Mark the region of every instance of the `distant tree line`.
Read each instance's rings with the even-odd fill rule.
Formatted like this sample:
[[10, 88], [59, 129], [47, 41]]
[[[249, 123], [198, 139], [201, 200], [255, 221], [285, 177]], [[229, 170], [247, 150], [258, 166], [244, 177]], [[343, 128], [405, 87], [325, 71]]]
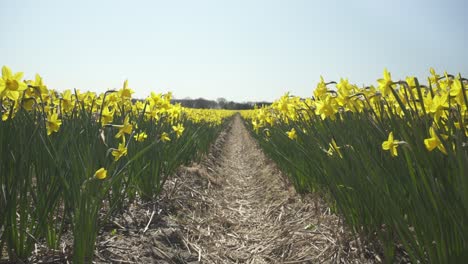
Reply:
[[196, 99], [173, 99], [171, 103], [180, 103], [182, 106], [190, 108], [209, 109], [216, 109], [239, 110], [244, 110], [253, 109], [255, 105], [261, 106], [264, 105], [270, 105], [270, 102], [246, 102], [240, 103], [229, 101], [224, 98], [219, 98], [215, 101], [216, 100], [209, 100], [202, 98]]

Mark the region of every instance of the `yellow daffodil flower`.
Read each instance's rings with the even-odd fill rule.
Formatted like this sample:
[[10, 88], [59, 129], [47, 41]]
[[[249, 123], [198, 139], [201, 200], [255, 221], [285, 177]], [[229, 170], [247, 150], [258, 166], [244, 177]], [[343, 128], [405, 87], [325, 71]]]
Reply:
[[[443, 153], [447, 155], [447, 152], [439, 137], [436, 133], [434, 128], [432, 126], [429, 131], [430, 135], [430, 138], [428, 138], [424, 139], [424, 143], [426, 147], [427, 150], [431, 151], [437, 148]], [[449, 137], [446, 135], [442, 135], [444, 134], [440, 135], [443, 139], [447, 139]]]
[[[463, 94], [465, 89], [463, 87], [462, 81], [458, 79], [452, 84], [450, 91], [450, 96], [451, 96], [455, 97], [455, 101], [460, 105], [464, 105], [464, 101]], [[466, 92], [465, 93], [466, 95]]]
[[398, 140], [394, 140], [393, 132], [390, 132], [387, 141], [382, 142], [382, 149], [390, 151], [391, 156], [394, 157], [398, 156], [397, 148], [399, 144], [399, 142]]
[[33, 86], [33, 90], [35, 95], [39, 97], [42, 97], [42, 101], [46, 101], [48, 99], [49, 93], [49, 92], [46, 85], [44, 85], [42, 78], [39, 74], [37, 74], [35, 75], [35, 79], [34, 81], [30, 81], [29, 85]]
[[146, 140], [147, 138], [147, 134], [144, 132], [139, 133], [134, 135], [134, 139], [138, 142], [142, 142]]
[[251, 121], [254, 130], [256, 134], [257, 133], [259, 132], [259, 130], [260, 126], [258, 122], [256, 120], [252, 120], [252, 123]]
[[391, 79], [391, 74], [385, 67], [384, 72], [384, 78], [382, 79], [378, 79], [379, 87], [380, 90], [383, 95], [386, 96], [390, 94], [391, 92], [391, 86], [393, 82]]
[[290, 138], [292, 140], [296, 140], [297, 138], [296, 130], [293, 127], [291, 130], [286, 132], [286, 133], [289, 139]]
[[14, 73], [6, 66], [2, 66], [2, 78], [0, 78], [0, 98], [8, 98], [14, 101], [18, 100], [21, 92], [27, 88], [27, 84], [21, 80], [23, 76], [23, 72]]
[[122, 89], [118, 91], [118, 96], [122, 99], [126, 100], [130, 100], [134, 91], [132, 89], [128, 88], [128, 80], [126, 80], [125, 79], [124, 84]]
[[163, 132], [160, 137], [160, 140], [164, 142], [167, 142], [171, 140], [168, 134], [169, 133]]
[[429, 80], [431, 84], [435, 84], [436, 86], [436, 88], [440, 88], [440, 85], [439, 80], [440, 76], [435, 72], [434, 68], [431, 67], [430, 69], [431, 77], [430, 75]]
[[114, 115], [114, 111], [112, 110], [111, 112], [107, 106], [102, 106], [104, 107], [102, 111], [101, 120], [102, 124], [105, 125], [111, 123], [113, 120]]
[[94, 175], [95, 178], [100, 180], [104, 180], [107, 176], [107, 170], [105, 168], [101, 168], [97, 170]]
[[116, 149], [112, 150], [112, 154], [114, 157], [115, 161], [117, 161], [122, 157], [127, 155], [127, 150], [125, 142], [125, 137], [123, 137], [123, 142], [121, 143], [119, 143], [118, 149]]
[[327, 95], [324, 100], [317, 101], [316, 104], [316, 111], [315, 109], [316, 114], [321, 116], [322, 120], [326, 119], [328, 117], [333, 120], [335, 119], [335, 115], [338, 111], [338, 104], [336, 100], [336, 99], [329, 95]]
[[119, 131], [118, 132], [115, 136], [115, 138], [117, 138], [124, 137], [126, 133], [127, 134], [131, 134], [132, 133], [133, 125], [129, 123], [129, 116], [127, 115], [124, 120], [124, 124], [116, 127], [119, 127]]
[[47, 116], [46, 127], [47, 131], [47, 135], [50, 135], [55, 132], [58, 132], [60, 127], [62, 123], [62, 121], [58, 118], [58, 114], [56, 113], [49, 113]]
[[319, 99], [321, 99], [325, 97], [327, 93], [327, 89], [326, 84], [322, 76], [320, 76], [320, 81], [317, 85], [315, 90], [314, 91], [314, 96]]
[[182, 124], [178, 124], [177, 126], [172, 126], [172, 128], [176, 134], [177, 136], [178, 139], [182, 134], [184, 130], [184, 128]]
[[339, 147], [334, 139], [333, 138], [330, 144], [329, 142], [329, 148], [327, 152], [327, 153], [329, 156], [333, 156], [334, 153], [337, 153], [341, 159], [343, 156], [340, 150], [341, 147]]

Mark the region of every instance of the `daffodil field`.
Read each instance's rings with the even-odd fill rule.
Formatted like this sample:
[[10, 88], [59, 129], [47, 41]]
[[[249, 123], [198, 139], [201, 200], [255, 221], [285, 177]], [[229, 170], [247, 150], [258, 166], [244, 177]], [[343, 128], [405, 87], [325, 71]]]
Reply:
[[264, 150], [289, 176], [298, 191], [303, 192], [318, 191], [324, 194], [358, 235], [373, 241], [378, 240], [388, 264], [396, 261], [396, 256], [402, 254], [415, 263], [460, 263], [468, 258], [468, 105], [467, 93], [468, 79], [448, 74], [439, 75], [432, 69], [425, 85], [412, 76], [400, 81], [393, 81], [389, 72], [385, 69], [383, 78], [378, 80], [378, 86], [359, 87], [342, 78], [339, 82], [327, 82], [322, 78], [313, 93], [313, 97], [304, 99], [286, 94], [271, 105], [242, 113]]
[[[438, 74], [431, 68], [429, 77], [421, 82], [413, 76], [396, 82], [386, 70], [376, 86], [359, 87], [344, 79], [327, 82], [322, 78], [310, 98], [302, 98], [286, 94], [268, 106], [240, 111], [245, 123], [266, 154], [287, 174], [298, 193], [319, 192], [362, 241], [375, 241], [386, 263], [397, 262], [403, 258], [415, 263], [458, 263], [468, 257], [468, 80], [459, 75]], [[165, 182], [181, 165], [200, 160], [236, 111], [191, 109], [171, 103], [172, 95], [151, 93], [144, 101], [132, 98], [133, 91], [125, 80], [123, 87], [100, 94], [75, 90], [56, 91], [48, 88], [38, 74], [34, 80], [23, 80], [23, 74], [4, 66], [0, 80], [0, 245], [1, 258], [13, 261], [27, 260], [37, 243], [45, 244], [52, 250], [58, 250], [66, 232], [73, 237], [72, 259], [74, 263], [89, 263], [93, 259], [97, 235], [103, 225], [136, 199], [154, 201], [162, 191]]]
[[170, 103], [171, 94], [152, 94], [144, 100], [132, 99], [132, 91], [125, 82], [121, 89], [108, 91], [102, 94], [72, 90], [58, 92], [47, 88], [40, 76], [36, 75], [35, 80], [22, 81], [23, 73], [16, 73], [4, 65], [0, 82], [0, 105], [2, 119], [0, 123], [0, 252], [13, 261], [25, 260], [33, 251], [35, 243], [42, 241], [52, 249], [59, 249], [62, 235], [69, 229], [73, 235], [73, 263], [90, 263], [93, 257], [96, 237], [100, 226], [114, 214], [137, 197], [148, 200], [156, 198], [161, 191], [166, 179], [181, 165], [200, 158], [202, 154], [207, 152], [210, 144], [215, 139], [232, 112], [188, 109]]

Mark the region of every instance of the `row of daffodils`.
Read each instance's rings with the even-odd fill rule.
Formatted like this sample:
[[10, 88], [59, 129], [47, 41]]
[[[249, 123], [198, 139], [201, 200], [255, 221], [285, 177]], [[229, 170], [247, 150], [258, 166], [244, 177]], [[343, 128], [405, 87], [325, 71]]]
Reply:
[[201, 157], [215, 138], [232, 112], [189, 109], [171, 103], [171, 94], [152, 94], [144, 100], [132, 99], [132, 91], [126, 81], [121, 89], [108, 91], [101, 94], [71, 90], [60, 92], [49, 89], [38, 74], [34, 80], [23, 80], [23, 73], [15, 73], [4, 65], [0, 82], [0, 105], [2, 121], [0, 121], [0, 252], [11, 261], [27, 260], [37, 243], [41, 242], [51, 249], [58, 249], [66, 229], [73, 232], [73, 263], [91, 263], [94, 254], [95, 240], [101, 225], [138, 197], [149, 200], [158, 197], [167, 178], [181, 165]]
[[339, 82], [326, 82], [322, 77], [311, 98], [300, 98], [286, 94], [271, 105], [242, 113], [264, 150], [289, 176], [299, 192], [320, 191], [328, 198], [333, 208], [342, 215], [356, 233], [366, 239], [378, 241], [386, 262], [391, 263], [406, 258], [413, 262], [442, 263], [457, 263], [468, 258], [468, 172], [468, 102], [467, 95], [468, 79], [448, 74], [438, 75], [432, 68], [425, 84], [420, 83], [417, 78], [411, 77], [398, 81], [392, 80], [390, 73], [386, 70], [376, 86], [359, 87], [342, 78]]

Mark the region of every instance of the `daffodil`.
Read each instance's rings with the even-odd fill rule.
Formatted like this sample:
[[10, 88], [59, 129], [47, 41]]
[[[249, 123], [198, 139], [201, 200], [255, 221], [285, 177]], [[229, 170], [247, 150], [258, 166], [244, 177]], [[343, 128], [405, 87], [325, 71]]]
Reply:
[[112, 154], [114, 157], [115, 161], [117, 161], [122, 157], [127, 155], [127, 150], [125, 142], [125, 137], [123, 137], [123, 141], [120, 143], [119, 144], [118, 149], [114, 149], [112, 150]]
[[30, 111], [32, 111], [34, 107], [35, 103], [35, 100], [32, 98], [23, 98], [22, 102], [22, 106], [25, 110]]
[[164, 142], [167, 142], [171, 140], [168, 134], [169, 133], [163, 132], [160, 137], [160, 140]]
[[182, 108], [180, 104], [178, 104], [173, 106], [167, 111], [167, 112], [171, 120], [176, 120], [180, 117], [182, 110]]
[[343, 158], [343, 156], [340, 150], [341, 147], [339, 147], [334, 139], [333, 138], [330, 144], [329, 142], [329, 148], [327, 152], [327, 153], [329, 156], [333, 156], [334, 153], [337, 153], [340, 158]]
[[462, 83], [462, 80], [458, 79], [452, 84], [450, 91], [450, 96], [451, 96], [455, 97], [455, 101], [460, 105], [464, 105], [464, 97], [463, 93], [467, 93], [463, 91], [465, 90]]
[[114, 114], [114, 110], [110, 111], [108, 107], [107, 106], [103, 106], [103, 108], [101, 116], [101, 121], [103, 125], [105, 125], [112, 122], [113, 120]]
[[350, 95], [353, 90], [353, 86], [349, 83], [348, 79], [341, 78], [339, 83], [336, 86], [338, 90], [338, 93], [342, 96], [346, 97], [346, 96]]
[[92, 112], [93, 109], [92, 108], [96, 107], [95, 102], [96, 98], [96, 94], [93, 92], [86, 92], [83, 100], [85, 107], [86, 110], [90, 112]]
[[14, 101], [18, 100], [21, 92], [25, 90], [27, 87], [26, 83], [21, 80], [23, 76], [23, 72], [14, 73], [6, 66], [2, 66], [2, 78], [0, 78], [0, 98], [8, 98]]
[[415, 78], [414, 76], [409, 76], [405, 78], [406, 82], [407, 83], [409, 87], [414, 88], [412, 87], [416, 87]]
[[100, 180], [104, 180], [107, 176], [107, 170], [105, 168], [101, 168], [99, 169], [95, 172], [94, 177]]
[[61, 94], [61, 98], [59, 99], [59, 103], [56, 103], [61, 106], [63, 111], [67, 113], [71, 112], [75, 106], [75, 102], [74, 97], [71, 91], [72, 90], [67, 89]]
[[46, 126], [47, 131], [47, 135], [50, 135], [55, 132], [58, 132], [59, 129], [62, 124], [62, 121], [58, 118], [58, 114], [56, 113], [48, 113], [47, 117]]
[[399, 142], [398, 140], [394, 140], [393, 132], [390, 132], [387, 141], [382, 142], [382, 146], [383, 150], [387, 150], [390, 151], [391, 156], [394, 157], [398, 156], [397, 148], [399, 144]]
[[383, 95], [386, 96], [391, 93], [391, 86], [393, 83], [392, 79], [391, 78], [391, 74], [385, 67], [383, 75], [384, 74], [383, 79], [378, 79], [379, 87], [380, 90]]
[[436, 95], [433, 97], [429, 94], [424, 98], [424, 102], [425, 108], [429, 110], [429, 112], [434, 114], [434, 120], [438, 121], [442, 115], [443, 116], [447, 111], [448, 107], [448, 94]]
[[258, 120], [252, 120], [252, 125], [255, 132], [258, 133], [259, 131], [260, 126], [258, 122], [256, 121]]
[[18, 110], [19, 106], [20, 105], [15, 102], [11, 101], [5, 101], [1, 102], [1, 99], [0, 101], [2, 105], [0, 106], [4, 109], [0, 109], [0, 111], [2, 114], [2, 121], [6, 121], [10, 119], [10, 118], [12, 119], [15, 117], [16, 113]]
[[184, 128], [182, 124], [178, 124], [177, 126], [172, 126], [173, 131], [176, 133], [178, 139], [181, 136], [184, 130]]
[[327, 93], [327, 89], [326, 84], [322, 76], [320, 76], [320, 81], [317, 85], [315, 90], [314, 91], [314, 95], [315, 97], [320, 99], [324, 97]]
[[326, 119], [328, 117], [333, 120], [335, 119], [335, 115], [338, 111], [338, 104], [336, 100], [336, 99], [329, 95], [328, 95], [322, 100], [320, 100], [316, 102], [316, 111], [315, 109], [316, 114], [321, 116], [322, 120]]
[[135, 92], [132, 89], [128, 88], [128, 80], [126, 80], [125, 79], [124, 84], [122, 89], [118, 91], [118, 95], [121, 99], [126, 100], [127, 100], [131, 99], [132, 95]]
[[[424, 143], [426, 147], [427, 150], [431, 151], [437, 148], [443, 153], [447, 155], [447, 152], [439, 137], [436, 133], [434, 128], [432, 126], [429, 131], [430, 135], [430, 138], [428, 138], [424, 139]], [[449, 137], [446, 135], [441, 134], [440, 136], [444, 139], [446, 139]]]
[[132, 133], [133, 125], [129, 123], [129, 116], [127, 115], [124, 120], [124, 124], [122, 125], [116, 126], [119, 127], [119, 131], [118, 132], [115, 136], [115, 138], [125, 137], [123, 136], [126, 134], [130, 134]]
[[36, 74], [35, 76], [35, 80], [33, 81], [29, 81], [31, 82], [27, 83], [33, 87], [31, 88], [36, 96], [38, 96], [42, 98], [42, 101], [46, 101], [48, 99], [49, 93], [49, 92], [46, 85], [44, 85], [42, 78], [39, 74]]
[[440, 85], [441, 88], [445, 90], [450, 90], [454, 82], [452, 78], [450, 77], [446, 71], [444, 73], [445, 78], [439, 81]]
[[297, 138], [296, 130], [293, 127], [291, 130], [286, 132], [286, 133], [289, 139], [290, 138], [292, 140], [296, 140]]
[[435, 84], [437, 89], [441, 87], [440, 86], [439, 80], [440, 76], [436, 73], [434, 69], [431, 66], [430, 70], [431, 76], [430, 75], [429, 80], [431, 84]]
[[147, 138], [147, 134], [144, 132], [142, 132], [134, 135], [134, 139], [139, 142], [142, 142], [146, 140]]

